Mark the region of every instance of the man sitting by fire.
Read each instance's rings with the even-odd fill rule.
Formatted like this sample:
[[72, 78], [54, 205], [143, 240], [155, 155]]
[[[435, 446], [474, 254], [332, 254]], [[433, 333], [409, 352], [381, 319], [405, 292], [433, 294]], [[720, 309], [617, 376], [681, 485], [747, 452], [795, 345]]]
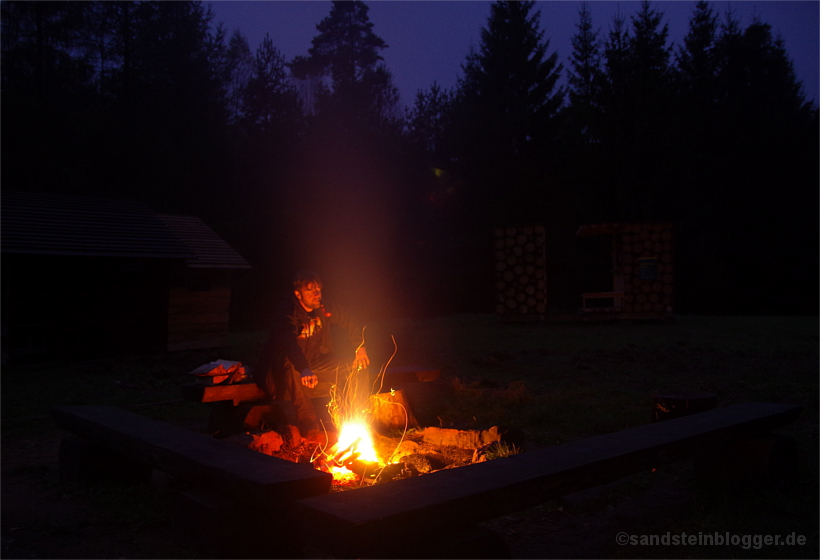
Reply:
[[[322, 299], [322, 281], [316, 272], [302, 270], [296, 274], [293, 280], [293, 292], [277, 308], [272, 322], [268, 339], [253, 370], [254, 381], [272, 400], [281, 401], [289, 394], [296, 412], [298, 425], [301, 432], [310, 438], [318, 435], [319, 426], [316, 412], [311, 401], [312, 389], [320, 383], [329, 385], [343, 383], [350, 372], [366, 369], [370, 362], [363, 340], [363, 329], [355, 319], [341, 306], [329, 304], [324, 305]], [[348, 353], [343, 354], [338, 346], [344, 346], [344, 340], [336, 340], [336, 349], [331, 335], [332, 327], [338, 326], [346, 333], [351, 345]]]

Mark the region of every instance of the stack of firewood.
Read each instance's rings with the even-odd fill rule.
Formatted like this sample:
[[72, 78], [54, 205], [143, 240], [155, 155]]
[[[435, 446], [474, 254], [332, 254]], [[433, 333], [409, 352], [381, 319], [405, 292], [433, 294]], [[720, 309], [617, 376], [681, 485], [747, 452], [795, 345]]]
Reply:
[[623, 279], [624, 311], [638, 313], [669, 313], [673, 312], [674, 292], [673, 272], [674, 268], [672, 246], [673, 236], [671, 223], [652, 223], [650, 224], [622, 224], [619, 235], [615, 235], [616, 246], [619, 245], [620, 269]]
[[516, 227], [496, 228], [495, 233], [496, 311], [499, 316], [511, 318], [537, 318], [546, 312], [546, 273], [545, 250], [545, 230], [543, 226]]

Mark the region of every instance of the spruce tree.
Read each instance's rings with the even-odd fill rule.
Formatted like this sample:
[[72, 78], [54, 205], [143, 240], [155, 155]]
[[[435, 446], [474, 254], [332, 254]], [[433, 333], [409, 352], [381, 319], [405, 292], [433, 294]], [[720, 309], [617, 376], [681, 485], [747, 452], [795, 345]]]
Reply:
[[487, 26], [482, 29], [479, 49], [469, 54], [462, 67], [464, 74], [459, 81], [452, 123], [460, 137], [453, 142], [454, 154], [462, 168], [460, 172], [469, 178], [471, 212], [474, 218], [485, 220], [508, 220], [513, 213], [523, 220], [525, 214], [535, 214], [539, 205], [533, 198], [541, 188], [538, 177], [545, 167], [554, 163], [546, 156], [558, 133], [557, 118], [563, 102], [563, 91], [556, 86], [562, 67], [558, 62], [558, 52], [548, 54], [549, 40], [544, 38], [540, 25], [540, 11], [533, 12], [534, 2], [499, 1], [491, 3]]
[[565, 110], [566, 118], [564, 133], [565, 141], [570, 147], [567, 157], [567, 181], [573, 185], [574, 206], [579, 209], [581, 222], [607, 221], [611, 219], [612, 206], [609, 199], [611, 188], [606, 177], [606, 166], [602, 164], [601, 142], [602, 138], [601, 126], [603, 115], [602, 90], [606, 76], [603, 65], [604, 61], [602, 53], [603, 41], [600, 37], [600, 31], [593, 28], [593, 22], [587, 4], [583, 3], [579, 13], [577, 31], [572, 38], [573, 51], [569, 57], [568, 92], [569, 104]]
[[289, 64], [294, 77], [313, 86], [308, 98], [308, 109], [315, 114], [331, 115], [336, 118], [346, 115], [356, 121], [378, 127], [397, 125], [400, 116], [397, 109], [399, 96], [390, 72], [384, 64], [380, 52], [389, 46], [373, 32], [373, 23], [369, 21], [367, 4], [359, 0], [351, 1], [334, 0], [330, 13], [316, 27], [319, 34], [314, 37], [307, 56], [297, 56]]
[[573, 50], [569, 60], [570, 64], [570, 69], [568, 74], [570, 110], [570, 124], [573, 130], [583, 137], [583, 142], [588, 143], [594, 139], [594, 122], [600, 109], [599, 92], [601, 85], [601, 42], [598, 31], [593, 29], [592, 16], [584, 2], [579, 13], [579, 22], [577, 26], [577, 32], [571, 39]]
[[683, 40], [683, 45], [678, 47], [676, 55], [676, 67], [680, 87], [690, 92], [696, 92], [707, 102], [714, 99], [714, 84], [716, 75], [717, 61], [716, 45], [718, 28], [718, 19], [708, 2], [704, 0], [699, 0], [689, 21], [689, 28]]
[[663, 14], [652, 8], [648, 1], [643, 1], [638, 12], [631, 17], [631, 34], [620, 14], [616, 17], [605, 48], [606, 72], [601, 98], [604, 115], [602, 137], [612, 173], [610, 182], [614, 187], [613, 213], [622, 221], [668, 220], [664, 184], [672, 172], [665, 159], [674, 142], [671, 128], [672, 98], [670, 59], [671, 48], [667, 46], [668, 26], [662, 23]]
[[481, 121], [486, 124], [485, 131], [497, 139], [492, 144], [505, 155], [521, 154], [529, 144], [547, 134], [549, 121], [554, 118], [563, 102], [563, 92], [555, 87], [563, 67], [558, 62], [557, 52], [547, 55], [549, 40], [544, 38], [539, 22], [541, 15], [540, 11], [532, 12], [535, 5], [534, 1], [498, 1], [492, 3], [487, 25], [482, 31], [479, 50], [470, 53], [462, 67], [464, 75], [459, 82], [460, 94], [471, 111], [483, 114]]

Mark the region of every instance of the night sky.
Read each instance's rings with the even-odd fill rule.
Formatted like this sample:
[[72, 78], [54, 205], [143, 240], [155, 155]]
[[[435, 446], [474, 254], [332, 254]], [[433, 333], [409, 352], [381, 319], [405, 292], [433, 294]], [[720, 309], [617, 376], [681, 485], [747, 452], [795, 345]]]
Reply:
[[[446, 89], [454, 86], [470, 47], [478, 48], [481, 30], [487, 23], [490, 1], [401, 1], [371, 0], [366, 2], [374, 32], [389, 44], [382, 54], [406, 105], [412, 105], [417, 90], [429, 88], [434, 81]], [[224, 0], [211, 3], [215, 14], [214, 23], [222, 22], [229, 33], [237, 28], [247, 37], [254, 51], [267, 32], [288, 61], [297, 55], [306, 55], [319, 22], [330, 13], [330, 1], [268, 1]], [[820, 97], [820, 39], [820, 1], [727, 1], [712, 1], [713, 10], [722, 18], [727, 9], [731, 9], [744, 29], [756, 17], [772, 26], [774, 35], [782, 37], [799, 79], [803, 81], [807, 99], [817, 101]], [[566, 70], [571, 52], [571, 37], [576, 33], [581, 1], [539, 1], [535, 7], [541, 11], [541, 28], [550, 42], [549, 53], [556, 51]], [[588, 1], [594, 25], [605, 39], [618, 11], [627, 18], [639, 11], [640, 1]], [[656, 1], [651, 5], [664, 13], [664, 22], [669, 24], [669, 41], [680, 45], [696, 2]]]

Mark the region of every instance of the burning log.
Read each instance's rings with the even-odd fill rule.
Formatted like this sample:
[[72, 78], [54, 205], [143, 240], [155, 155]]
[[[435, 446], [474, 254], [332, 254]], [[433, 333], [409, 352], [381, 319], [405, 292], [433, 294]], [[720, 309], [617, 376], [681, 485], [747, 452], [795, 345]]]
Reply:
[[392, 390], [388, 392], [375, 394], [370, 397], [370, 407], [371, 425], [376, 429], [383, 432], [397, 429], [404, 430], [418, 427], [419, 425], [411, 410], [410, 406], [402, 390]]
[[486, 430], [481, 431], [473, 430], [464, 430], [429, 427], [424, 430], [423, 437], [425, 442], [437, 446], [446, 446], [464, 449], [475, 449], [491, 443], [504, 441], [517, 445], [523, 445], [523, 435], [516, 430], [494, 426]]
[[391, 463], [384, 467], [379, 474], [379, 480], [384, 481], [390, 481], [401, 477], [405, 477], [409, 474], [404, 463]]
[[419, 453], [420, 449], [420, 444], [410, 439], [404, 439], [396, 446], [395, 439], [377, 435], [375, 443], [379, 456], [384, 458], [388, 464], [400, 462], [406, 456]]

